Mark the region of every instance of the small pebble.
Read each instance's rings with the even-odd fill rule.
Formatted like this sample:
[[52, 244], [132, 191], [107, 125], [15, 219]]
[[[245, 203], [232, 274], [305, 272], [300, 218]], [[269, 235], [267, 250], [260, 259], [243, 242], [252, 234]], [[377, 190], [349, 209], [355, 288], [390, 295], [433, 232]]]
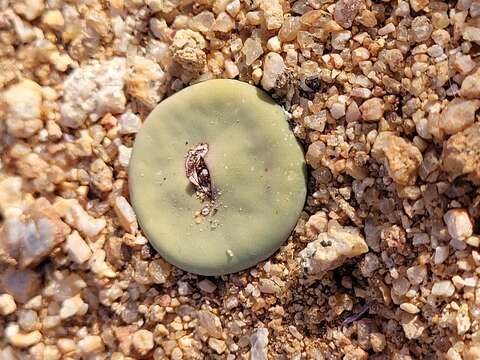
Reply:
[[212, 293], [216, 290], [217, 286], [214, 283], [207, 279], [204, 279], [198, 283], [198, 287], [204, 292], [208, 293]]
[[464, 240], [471, 236], [473, 233], [473, 225], [467, 210], [463, 209], [451, 209], [444, 214], [444, 220], [447, 226], [448, 231], [450, 235], [453, 239]]
[[432, 291], [432, 295], [440, 297], [449, 297], [453, 295], [455, 291], [455, 287], [453, 285], [451, 281], [447, 280], [443, 281], [438, 281], [433, 284]]
[[4, 316], [10, 315], [11, 314], [15, 311], [17, 307], [14, 298], [9, 294], [1, 294], [0, 297], [0, 314]]
[[153, 333], [147, 330], [142, 329], [135, 332], [132, 337], [132, 342], [134, 347], [140, 354], [144, 355], [148, 353], [154, 346], [154, 338]]

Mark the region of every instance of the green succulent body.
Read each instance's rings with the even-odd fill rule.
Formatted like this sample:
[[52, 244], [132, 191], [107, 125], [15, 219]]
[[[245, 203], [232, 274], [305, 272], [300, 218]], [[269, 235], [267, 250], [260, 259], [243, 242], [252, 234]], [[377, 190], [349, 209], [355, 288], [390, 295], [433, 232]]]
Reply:
[[[252, 266], [272, 255], [288, 237], [297, 221], [306, 197], [306, 169], [302, 150], [289, 128], [283, 110], [265, 93], [250, 85], [235, 80], [212, 80], [191, 86], [164, 100], [149, 115], [136, 138], [129, 169], [129, 182], [130, 196], [141, 227], [154, 248], [168, 261], [182, 269], [202, 275], [219, 275], [239, 271]], [[193, 146], [208, 143], [208, 152], [205, 158], [215, 195], [213, 199], [215, 210], [206, 216], [198, 215], [203, 206], [185, 173], [185, 155]]]

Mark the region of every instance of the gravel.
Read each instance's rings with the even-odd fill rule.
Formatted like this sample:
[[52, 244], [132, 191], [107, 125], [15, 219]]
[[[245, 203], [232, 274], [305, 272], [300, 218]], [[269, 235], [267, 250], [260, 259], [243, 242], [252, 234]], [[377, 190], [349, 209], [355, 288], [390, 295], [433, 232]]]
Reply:
[[[175, 0], [115, 0], [107, 1], [17, 0], [0, 2], [0, 119], [0, 269], [0, 359], [126, 359], [130, 358], [177, 359], [359, 359], [374, 358], [399, 359], [440, 358], [473, 360], [480, 358], [478, 294], [480, 153], [479, 88], [480, 2], [467, 0], [444, 2], [424, 0], [366, 1], [359, 0], [303, 1], [264, 0], [251, 2], [224, 0], [188, 4]], [[213, 279], [187, 274], [171, 266], [149, 245], [128, 202], [128, 166], [135, 137], [147, 115], [158, 102], [193, 83], [215, 78], [239, 79], [265, 89], [285, 109], [293, 133], [305, 147], [309, 176], [309, 191], [305, 206], [292, 235], [274, 256], [246, 271]]]

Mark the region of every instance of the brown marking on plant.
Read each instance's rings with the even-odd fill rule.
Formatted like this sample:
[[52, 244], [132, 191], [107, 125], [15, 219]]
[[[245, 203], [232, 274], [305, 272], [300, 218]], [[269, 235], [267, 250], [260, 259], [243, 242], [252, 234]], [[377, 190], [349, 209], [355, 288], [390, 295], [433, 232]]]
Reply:
[[209, 147], [207, 143], [200, 143], [189, 149], [185, 157], [185, 172], [186, 176], [196, 189], [198, 195], [202, 198], [206, 198], [213, 200], [212, 184], [209, 170], [206, 163], [205, 158], [209, 150]]

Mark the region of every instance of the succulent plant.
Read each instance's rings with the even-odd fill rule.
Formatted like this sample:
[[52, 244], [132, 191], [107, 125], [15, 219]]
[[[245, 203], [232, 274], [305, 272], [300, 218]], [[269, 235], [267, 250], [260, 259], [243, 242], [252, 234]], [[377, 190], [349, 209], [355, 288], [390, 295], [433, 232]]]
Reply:
[[239, 271], [252, 266], [272, 255], [288, 237], [296, 223], [305, 201], [306, 193], [306, 169], [303, 152], [290, 129], [283, 110], [264, 92], [248, 84], [232, 80], [210, 80], [189, 87], [166, 99], [153, 110], [146, 120], [136, 138], [129, 169], [129, 184], [130, 196], [141, 227], [152, 245], [166, 260], [184, 270], [203, 275], [219, 275]]

